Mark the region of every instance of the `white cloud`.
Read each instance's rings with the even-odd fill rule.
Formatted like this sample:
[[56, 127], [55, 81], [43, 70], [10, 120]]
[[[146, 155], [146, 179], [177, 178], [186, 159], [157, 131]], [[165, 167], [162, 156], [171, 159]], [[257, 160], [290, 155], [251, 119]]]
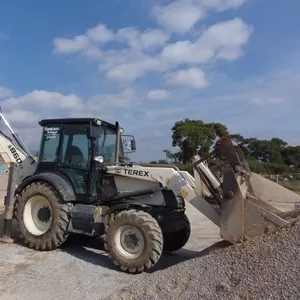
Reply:
[[155, 5], [152, 9], [151, 14], [160, 25], [168, 30], [178, 33], [183, 33], [187, 32], [193, 28], [199, 21], [206, 17], [209, 10], [220, 12], [229, 9], [236, 9], [243, 5], [247, 0], [176, 0], [169, 4], [165, 5]]
[[137, 56], [136, 61], [125, 62], [120, 64], [115, 64], [113, 63], [111, 67], [108, 67], [111, 62], [108, 58], [106, 65], [102, 70], [107, 70], [106, 77], [113, 80], [121, 82], [129, 83], [133, 82], [146, 73], [150, 71], [156, 71], [160, 69], [159, 61], [154, 58], [146, 55], [139, 59]]
[[7, 88], [3, 87], [0, 87], [0, 99], [12, 96], [13, 94], [13, 92]]
[[198, 41], [201, 43], [206, 44], [212, 47], [237, 47], [245, 44], [248, 40], [253, 32], [253, 28], [244, 23], [242, 19], [238, 18], [233, 19], [215, 24], [208, 28], [202, 35]]
[[202, 43], [202, 45], [197, 42], [192, 42], [188, 40], [184, 41], [178, 41], [172, 44], [170, 44], [164, 47], [161, 53], [161, 59], [169, 61], [172, 65], [178, 65], [187, 63], [190, 64], [196, 64], [205, 63], [209, 61], [214, 55], [214, 48], [209, 47]]
[[140, 50], [153, 50], [158, 47], [164, 45], [168, 40], [171, 37], [160, 29], [148, 29], [141, 31], [133, 27], [120, 28], [116, 33], [116, 41], [127, 44], [129, 47], [134, 48]]
[[207, 86], [208, 82], [203, 71], [201, 69], [195, 68], [191, 68], [187, 70], [180, 70], [176, 72], [172, 72], [168, 73], [165, 74], [166, 83], [170, 85], [190, 87], [197, 89], [201, 89]]
[[98, 43], [106, 43], [114, 39], [114, 33], [112, 30], [108, 29], [106, 25], [104, 24], [98, 24], [93, 28], [89, 29], [86, 34], [93, 42]]
[[151, 100], [158, 101], [167, 100], [165, 99], [169, 98], [170, 93], [168, 91], [160, 89], [156, 89], [158, 90], [150, 90], [148, 93], [148, 99]]
[[161, 52], [161, 58], [169, 61], [173, 64], [179, 65], [182, 64], [202, 64], [208, 62], [214, 58], [218, 59], [233, 60], [239, 58], [242, 53], [242, 48], [249, 39], [253, 31], [253, 28], [244, 23], [241, 19], [237, 18], [227, 21], [218, 23], [213, 25], [203, 32], [203, 33], [194, 43], [188, 40], [182, 41], [178, 41], [172, 44], [166, 45]]
[[16, 133], [19, 133], [30, 149], [36, 149], [40, 141], [40, 136], [41, 128], [38, 123], [41, 119], [52, 118], [83, 117], [96, 117], [113, 123], [118, 120], [127, 131], [128, 120], [123, 123], [124, 115], [129, 113], [132, 117], [132, 107], [138, 108], [141, 103], [139, 98], [133, 89], [126, 89], [118, 93], [97, 94], [86, 99], [83, 99], [73, 94], [63, 94], [58, 92], [54, 92], [42, 90], [36, 90], [21, 96], [11, 97], [1, 101], [1, 107], [4, 115], [12, 126]]
[[128, 27], [122, 28], [116, 31], [107, 28], [107, 26], [103, 24], [99, 24], [94, 27], [87, 30], [85, 34], [75, 36], [74, 38], [70, 39], [59, 37], [54, 39], [53, 43], [54, 45], [54, 53], [69, 53], [80, 52], [88, 56], [92, 48], [94, 53], [96, 48], [100, 52], [103, 46], [112, 41], [127, 45], [131, 48], [142, 50], [154, 50], [156, 47], [164, 45], [171, 36], [159, 29], [147, 29], [143, 31], [133, 27]]
[[[234, 60], [240, 57], [243, 53], [243, 47], [249, 39], [253, 31], [252, 27], [247, 25], [239, 17], [231, 20], [226, 21], [215, 24], [203, 31], [195, 41], [187, 40], [179, 40], [166, 44], [170, 40], [170, 35], [159, 29], [148, 29], [141, 31], [133, 27], [122, 28], [116, 31], [109, 29], [103, 25], [99, 25], [87, 31], [87, 35], [79, 35], [74, 38], [69, 40], [58, 38], [54, 40], [55, 52], [67, 53], [78, 52], [85, 56], [97, 59], [99, 66], [99, 70], [109, 79], [120, 83], [129, 84], [144, 76], [150, 72], [166, 72], [187, 64], [191, 67], [198, 67], [202, 64], [210, 63], [216, 60]], [[118, 49], [109, 47], [110, 40], [121, 44], [121, 48]], [[104, 32], [101, 43], [96, 42], [98, 35], [100, 32]]]
[[40, 110], [44, 109], [48, 110], [71, 109], [82, 109], [82, 104], [81, 99], [74, 95], [64, 95], [60, 93], [56, 92], [52, 92], [41, 90], [35, 90], [22, 96], [16, 97], [12, 97], [2, 101], [2, 106], [6, 109], [11, 111], [21, 109], [23, 108], [24, 110], [28, 109], [32, 111]]
[[139, 106], [139, 101], [133, 89], [127, 89], [120, 93], [108, 94], [100, 94], [92, 96], [87, 99], [83, 99], [73, 94], [65, 95], [57, 92], [53, 92], [42, 90], [36, 90], [28, 93], [22, 96], [12, 97], [6, 99], [1, 102], [1, 106], [5, 115], [7, 115], [9, 120], [17, 124], [35, 124], [40, 118], [61, 117], [80, 117], [84, 116], [89, 117], [109, 118], [117, 115], [116, 109], [130, 109], [131, 105]]
[[59, 38], [55, 38], [53, 42], [54, 44], [54, 51], [57, 53], [75, 53], [83, 50], [87, 48], [90, 44], [89, 38], [84, 35], [78, 35], [71, 39]]
[[194, 2], [190, 0], [177, 0], [165, 6], [161, 6], [157, 5], [152, 8], [152, 14], [160, 25], [172, 31], [179, 33], [183, 33], [188, 31], [201, 19], [205, 16], [205, 9], [201, 6]]
[[242, 6], [246, 1], [247, 0], [196, 0], [194, 1], [199, 2], [206, 6], [208, 9], [212, 9], [218, 11], [223, 11], [229, 9], [236, 9]]
[[39, 127], [38, 123], [41, 119], [41, 115], [32, 111], [16, 109], [7, 112], [5, 109], [4, 113], [3, 111], [5, 118], [11, 122], [20, 129], [21, 128], [26, 128], [34, 126]]
[[[111, 122], [120, 121], [121, 126], [125, 128], [125, 133], [136, 135], [138, 150], [135, 156], [138, 161], [142, 160], [147, 161], [160, 158], [162, 154], [162, 149], [169, 148], [173, 150], [171, 146], [171, 128], [175, 122], [185, 117], [199, 118], [195, 109], [201, 100], [201, 105], [206, 107], [200, 118], [207, 121], [215, 121], [223, 123], [229, 126], [230, 130], [237, 131], [246, 136], [261, 136], [267, 134], [271, 137], [274, 132], [288, 141], [300, 142], [296, 131], [290, 132], [288, 138], [286, 134], [289, 128], [294, 128], [297, 122], [299, 107], [298, 95], [300, 90], [299, 85], [299, 69], [285, 71], [278, 67], [280, 70], [270, 70], [270, 73], [250, 79], [230, 82], [223, 79], [215, 84], [218, 88], [209, 90], [214, 94], [209, 94], [205, 98], [196, 97], [197, 93], [179, 96], [182, 101], [179, 106], [174, 103], [173, 95], [178, 97], [179, 89], [168, 99], [172, 99], [172, 106], [159, 107], [160, 102], [155, 105], [154, 101], [149, 101], [149, 95], [157, 95], [165, 95], [161, 89], [147, 91], [146, 95], [138, 94], [134, 89], [126, 89], [121, 92], [95, 95], [86, 99], [81, 98], [76, 95], [45, 91], [33, 91], [24, 95], [12, 97], [2, 101], [3, 112], [17, 133], [19, 133], [30, 149], [37, 149], [40, 139], [41, 129], [37, 122], [43, 118], [71, 117], [81, 117], [88, 116], [102, 118]], [[200, 88], [203, 77], [194, 74], [202, 74], [198, 71], [187, 69], [180, 72], [174, 72], [171, 78], [181, 81], [175, 86], [192, 86]], [[282, 123], [277, 120], [284, 120], [284, 129]], [[255, 116], [255, 121], [253, 124], [253, 116]], [[229, 84], [229, 88], [224, 86]]]

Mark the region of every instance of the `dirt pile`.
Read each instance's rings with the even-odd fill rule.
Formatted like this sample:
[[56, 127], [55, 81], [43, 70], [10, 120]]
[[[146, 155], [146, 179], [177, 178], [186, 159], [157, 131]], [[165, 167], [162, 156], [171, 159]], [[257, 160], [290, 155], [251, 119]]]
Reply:
[[119, 300], [126, 299], [130, 300], [165, 299], [187, 300], [198, 299], [208, 300], [213, 299], [224, 299], [228, 300], [249, 299], [258, 300], [263, 299], [282, 300], [286, 299], [293, 300], [299, 299], [300, 291], [300, 221], [289, 228], [285, 228], [270, 235], [263, 236], [245, 244], [240, 244], [217, 250], [209, 254], [202, 253], [201, 256], [166, 269], [159, 273], [147, 274], [133, 284], [107, 299], [112, 300]]

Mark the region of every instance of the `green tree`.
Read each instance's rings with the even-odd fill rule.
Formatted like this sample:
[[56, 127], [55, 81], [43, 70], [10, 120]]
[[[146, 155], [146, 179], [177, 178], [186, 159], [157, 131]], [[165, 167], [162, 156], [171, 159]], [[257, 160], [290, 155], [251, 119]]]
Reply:
[[[241, 147], [252, 171], [260, 173], [279, 174], [294, 172], [300, 172], [300, 146], [291, 146], [286, 142], [278, 137], [274, 137], [270, 139], [259, 139], [254, 137], [246, 138], [239, 133], [230, 135], [233, 141]], [[216, 140], [223, 135], [228, 133], [227, 127], [220, 123], [206, 123], [201, 120], [192, 120], [188, 118], [176, 122], [172, 128], [172, 143], [173, 147], [179, 147], [179, 151], [174, 154], [165, 149], [166, 157], [176, 162], [180, 162], [186, 164], [194, 154], [198, 154], [202, 157], [210, 151]], [[215, 159], [209, 159], [210, 168], [218, 168], [220, 162]], [[184, 168], [189, 167], [186, 165], [181, 167]]]
[[227, 133], [227, 128], [223, 124], [217, 123], [206, 123], [201, 120], [191, 120], [187, 118], [180, 121], [176, 122], [172, 129], [172, 146], [174, 147], [178, 146], [180, 149], [180, 155], [177, 155], [178, 159], [183, 163], [187, 163], [193, 155], [198, 154], [202, 156], [208, 153], [216, 138], [221, 136]]
[[168, 163], [168, 159], [171, 159], [172, 158], [172, 154], [170, 150], [168, 149], [164, 149], [163, 152], [164, 152], [166, 156], [165, 157], [165, 163]]
[[159, 162], [155, 161], [150, 161], [149, 164], [157, 164]]
[[297, 168], [300, 168], [300, 146], [288, 146], [281, 150], [281, 152], [283, 159], [284, 164], [288, 166], [293, 166]]
[[243, 139], [243, 144], [246, 145], [246, 156], [251, 157], [253, 157], [259, 161], [265, 163], [283, 164], [282, 150], [287, 146], [287, 143], [282, 140], [278, 138], [273, 138], [270, 140], [260, 140], [256, 138], [250, 138], [248, 139]]

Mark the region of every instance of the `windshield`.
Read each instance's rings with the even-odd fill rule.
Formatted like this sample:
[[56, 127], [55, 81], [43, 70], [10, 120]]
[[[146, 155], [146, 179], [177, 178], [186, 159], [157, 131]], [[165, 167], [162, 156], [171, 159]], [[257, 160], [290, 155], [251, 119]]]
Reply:
[[[96, 126], [98, 127], [94, 127], [94, 135], [96, 139], [96, 156], [102, 155], [104, 159], [104, 162], [108, 163], [112, 163], [115, 162], [115, 155], [116, 135], [116, 131], [111, 128], [102, 126]], [[120, 156], [124, 156], [123, 153], [123, 148], [121, 142], [120, 144]]]

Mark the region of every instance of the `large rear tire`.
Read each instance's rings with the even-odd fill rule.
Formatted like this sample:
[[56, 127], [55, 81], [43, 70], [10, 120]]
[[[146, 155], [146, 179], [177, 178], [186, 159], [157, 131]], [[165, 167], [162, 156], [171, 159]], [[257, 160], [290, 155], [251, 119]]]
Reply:
[[140, 273], [153, 267], [159, 260], [161, 256], [163, 248], [163, 236], [162, 231], [157, 221], [149, 214], [143, 211], [131, 210], [119, 212], [109, 223], [106, 227], [106, 231], [104, 237], [105, 248], [109, 257], [113, 262], [117, 266], [122, 270], [131, 273]]
[[183, 218], [184, 223], [184, 227], [181, 230], [173, 232], [164, 233], [164, 249], [163, 247], [164, 252], [171, 252], [176, 251], [180, 249], [185, 246], [185, 245], [188, 241], [191, 233], [191, 227], [190, 222], [187, 216], [185, 214]]
[[17, 230], [23, 243], [29, 247], [38, 250], [53, 250], [59, 247], [67, 240], [68, 234], [68, 228], [70, 221], [70, 214], [69, 216], [70, 205], [63, 202], [55, 189], [49, 184], [42, 182], [35, 182], [25, 187], [15, 205], [15, 215], [17, 226]]

